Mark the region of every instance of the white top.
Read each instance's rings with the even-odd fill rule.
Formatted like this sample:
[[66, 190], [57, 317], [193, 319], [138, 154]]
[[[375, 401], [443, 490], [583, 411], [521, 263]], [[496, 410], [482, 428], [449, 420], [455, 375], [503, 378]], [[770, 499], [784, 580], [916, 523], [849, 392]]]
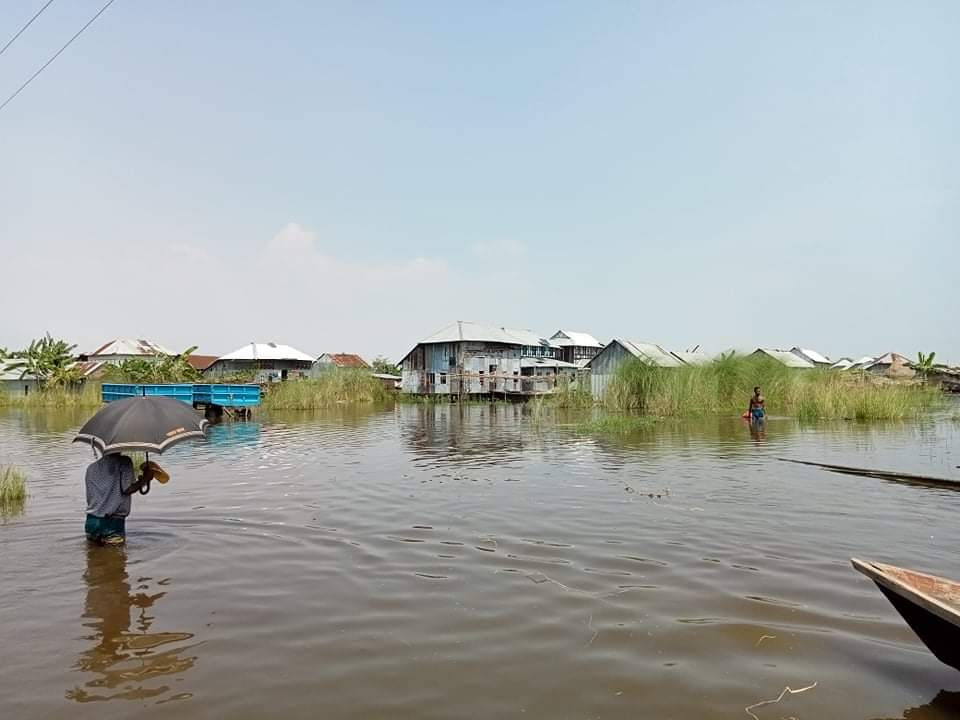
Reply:
[[550, 339], [551, 343], [563, 347], [573, 346], [574, 347], [584, 347], [601, 348], [602, 346], [600, 342], [589, 333], [565, 330], [558, 330]]
[[310, 362], [314, 362], [314, 357], [290, 346], [272, 343], [249, 343], [228, 354], [222, 356], [217, 360], [294, 360]]

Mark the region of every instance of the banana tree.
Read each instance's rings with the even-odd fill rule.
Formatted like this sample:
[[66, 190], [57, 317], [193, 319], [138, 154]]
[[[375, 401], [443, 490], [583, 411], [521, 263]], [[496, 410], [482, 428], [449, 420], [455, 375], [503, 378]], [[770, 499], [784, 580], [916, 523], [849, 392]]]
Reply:
[[43, 338], [32, 341], [27, 349], [16, 354], [15, 358], [8, 359], [5, 366], [8, 371], [19, 371], [21, 380], [27, 377], [33, 377], [41, 387], [52, 385], [67, 385], [79, 379], [79, 374], [75, 367], [74, 351], [76, 346], [68, 344], [65, 340], [54, 340], [48, 332]]
[[933, 370], [936, 353], [932, 352], [925, 354], [922, 352], [918, 352], [918, 357], [914, 367], [915, 371], [920, 374], [924, 381], [926, 382], [928, 374]]

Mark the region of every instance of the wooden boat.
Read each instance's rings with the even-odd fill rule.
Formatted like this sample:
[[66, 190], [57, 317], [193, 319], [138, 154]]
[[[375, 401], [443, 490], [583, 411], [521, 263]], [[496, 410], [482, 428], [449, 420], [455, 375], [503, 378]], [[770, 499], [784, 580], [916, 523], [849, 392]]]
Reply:
[[940, 577], [885, 564], [863, 561], [854, 558], [851, 562], [854, 568], [871, 578], [911, 628], [936, 657], [944, 663], [960, 671], [960, 583]]

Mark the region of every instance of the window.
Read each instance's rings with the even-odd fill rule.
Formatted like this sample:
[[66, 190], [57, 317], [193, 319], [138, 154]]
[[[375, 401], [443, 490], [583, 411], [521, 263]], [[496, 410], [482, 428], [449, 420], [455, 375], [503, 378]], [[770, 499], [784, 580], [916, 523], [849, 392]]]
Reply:
[[436, 381], [436, 377], [435, 373], [428, 373], [428, 384], [433, 385]]
[[440, 384], [442, 385], [446, 385], [447, 383], [447, 374], [445, 373], [440, 373]]

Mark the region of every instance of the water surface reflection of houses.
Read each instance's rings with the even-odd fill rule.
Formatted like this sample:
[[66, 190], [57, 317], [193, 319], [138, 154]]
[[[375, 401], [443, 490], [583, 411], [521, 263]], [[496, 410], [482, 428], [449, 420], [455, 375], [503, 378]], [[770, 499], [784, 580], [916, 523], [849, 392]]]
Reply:
[[521, 330], [463, 321], [456, 321], [421, 341], [401, 360], [403, 392], [415, 394], [435, 394], [461, 398], [485, 395], [524, 396], [552, 392], [561, 376], [575, 374], [576, 366], [560, 359], [561, 348], [539, 335], [528, 330]]
[[205, 370], [205, 374], [213, 378], [251, 372], [255, 373], [255, 381], [260, 383], [281, 381], [296, 377], [306, 377], [314, 361], [314, 357], [287, 345], [271, 343], [249, 343], [234, 351], [220, 357]]

